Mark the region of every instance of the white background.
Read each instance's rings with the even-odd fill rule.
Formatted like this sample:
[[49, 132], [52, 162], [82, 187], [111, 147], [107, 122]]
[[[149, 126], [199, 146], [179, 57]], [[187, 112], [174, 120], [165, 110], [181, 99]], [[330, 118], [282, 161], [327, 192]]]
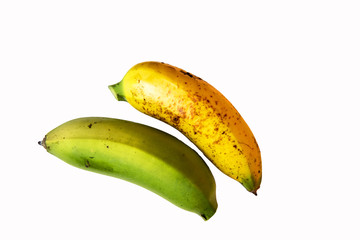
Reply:
[[[0, 174], [0, 239], [267, 239], [359, 239], [359, 182], [359, 130], [360, 36], [360, 9], [358, 1], [276, 1], [109, 1], [5, 1], [0, 2], [1, 155]], [[74, 168], [49, 154], [37, 144], [47, 132], [66, 121], [79, 117], [93, 116], [116, 117], [146, 124], [167, 131], [195, 148], [189, 141], [173, 128], [134, 110], [128, 103], [115, 101], [107, 86], [119, 81], [130, 67], [137, 63], [148, 60], [163, 61], [182, 68], [206, 80], [223, 93], [236, 107], [254, 132], [262, 152], [263, 166], [263, 182], [257, 197], [249, 193], [240, 185], [209, 164], [217, 183], [218, 211], [207, 223], [196, 215], [176, 207], [151, 192], [127, 182]]]

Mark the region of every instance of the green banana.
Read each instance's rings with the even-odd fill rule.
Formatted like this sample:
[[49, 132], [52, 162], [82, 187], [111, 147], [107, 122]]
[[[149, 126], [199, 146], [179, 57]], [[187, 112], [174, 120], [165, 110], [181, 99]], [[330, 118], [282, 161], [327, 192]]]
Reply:
[[191, 148], [176, 138], [162, 131], [145, 125], [118, 119], [98, 117], [88, 117], [71, 120], [57, 127], [51, 131], [39, 142], [47, 151], [69, 164], [82, 169], [122, 179], [143, 187], [155, 193], [181, 208], [199, 215], [205, 220], [210, 219], [215, 213], [217, 209], [216, 186], [214, 178], [209, 168], [199, 155]]

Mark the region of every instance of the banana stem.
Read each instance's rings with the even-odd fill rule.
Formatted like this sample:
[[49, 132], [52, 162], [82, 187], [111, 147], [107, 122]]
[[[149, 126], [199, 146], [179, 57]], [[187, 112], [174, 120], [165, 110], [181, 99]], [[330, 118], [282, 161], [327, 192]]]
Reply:
[[122, 82], [121, 80], [120, 82], [115, 84], [111, 85], [108, 86], [115, 98], [119, 101], [126, 101], [125, 95]]

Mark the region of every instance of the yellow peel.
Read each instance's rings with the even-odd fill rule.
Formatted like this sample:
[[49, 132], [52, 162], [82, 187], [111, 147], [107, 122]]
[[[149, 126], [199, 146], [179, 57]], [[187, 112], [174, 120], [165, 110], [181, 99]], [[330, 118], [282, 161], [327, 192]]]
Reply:
[[145, 62], [136, 65], [129, 70], [120, 82], [109, 87], [117, 100], [125, 100], [139, 111], [169, 124], [179, 130], [195, 144], [214, 165], [227, 175], [243, 184], [246, 189], [255, 194], [260, 185], [262, 176], [262, 167], [260, 149], [252, 132], [240, 114], [235, 108], [218, 90], [202, 79], [186, 71], [168, 64], [157, 62]]

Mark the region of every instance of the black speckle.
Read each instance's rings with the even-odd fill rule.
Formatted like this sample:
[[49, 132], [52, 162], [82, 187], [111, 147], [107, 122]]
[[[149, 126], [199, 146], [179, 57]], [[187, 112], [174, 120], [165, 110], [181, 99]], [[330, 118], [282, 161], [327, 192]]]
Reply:
[[108, 144], [106, 147], [109, 148]]
[[237, 149], [237, 145], [233, 145], [234, 148]]
[[88, 128], [91, 128], [92, 126], [91, 122], [88, 126]]
[[174, 123], [177, 124], [178, 124], [179, 120], [179, 117], [174, 117], [173, 120]]
[[90, 163], [87, 159], [85, 162], [85, 167], [88, 168], [90, 167]]
[[185, 75], [189, 76], [189, 77], [193, 78], [193, 75], [191, 73], [183, 71], [184, 70], [181, 70], [179, 71]]

